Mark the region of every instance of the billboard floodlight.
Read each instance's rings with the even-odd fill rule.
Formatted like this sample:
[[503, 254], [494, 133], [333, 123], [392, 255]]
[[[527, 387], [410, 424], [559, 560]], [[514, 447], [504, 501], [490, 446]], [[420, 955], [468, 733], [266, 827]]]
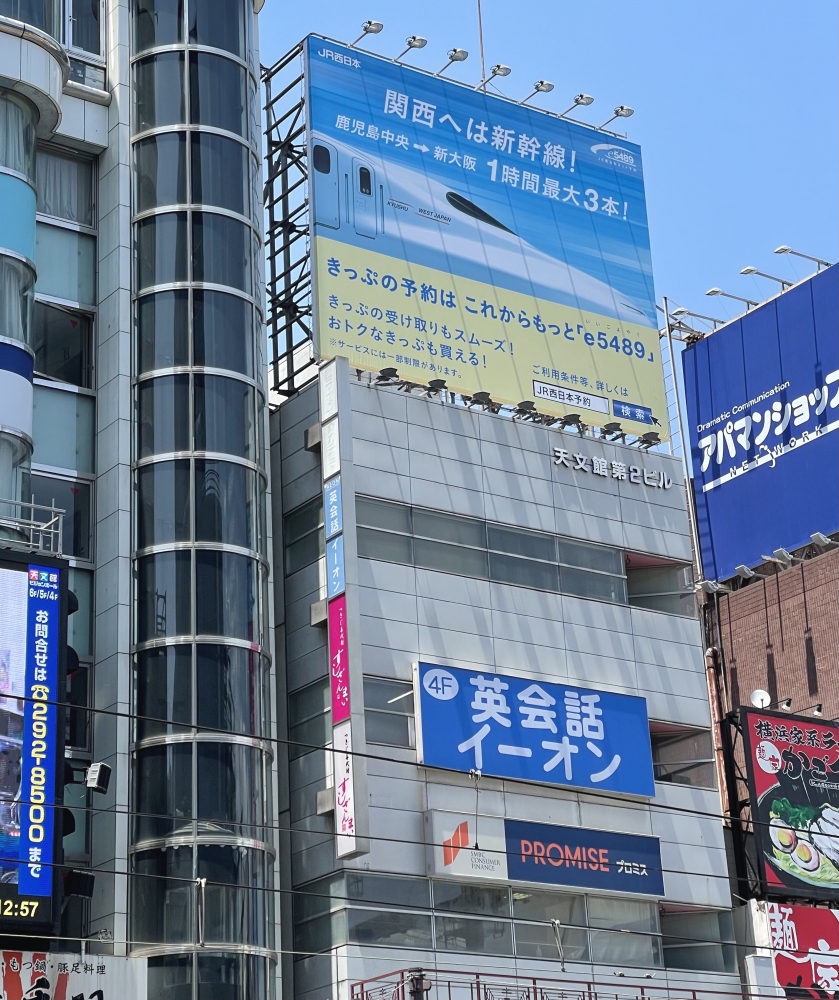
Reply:
[[447, 52], [448, 59], [447, 63], [434, 76], [440, 76], [452, 63], [465, 61], [468, 57], [468, 51], [460, 48], [452, 48]]
[[554, 88], [554, 84], [545, 80], [539, 80], [534, 83], [534, 91], [519, 103], [523, 105], [538, 93], [550, 93]]
[[752, 300], [730, 293], [728, 293], [716, 287], [714, 287], [705, 292], [706, 296], [719, 296], [736, 300], [747, 304], [747, 310], [760, 304], [756, 301]]
[[671, 312], [671, 316], [677, 318], [690, 317], [710, 322], [714, 325], [715, 330], [718, 325], [723, 326], [727, 321], [720, 319], [693, 312], [684, 307], [678, 307]]
[[826, 548], [834, 546], [839, 546], [839, 543], [830, 538], [822, 532], [814, 532], [810, 537], [813, 544], [817, 546]]
[[419, 49], [424, 48], [427, 44], [427, 39], [418, 35], [410, 35], [406, 40], [406, 47], [399, 55], [395, 57], [393, 61], [397, 62], [412, 49]]
[[362, 25], [362, 34], [351, 43], [349, 47], [353, 47], [368, 34], [377, 34], [381, 32], [384, 26], [382, 22], [373, 20], [367, 20]]
[[751, 579], [756, 575], [754, 570], [743, 564], [736, 566], [737, 576], [745, 580]]
[[777, 282], [781, 284], [783, 290], [792, 287], [793, 283], [785, 279], [771, 275], [767, 273], [763, 272], [752, 266], [747, 266], [740, 271], [740, 275], [754, 275], [763, 277]]
[[714, 580], [702, 580], [694, 586], [695, 591], [701, 591], [711, 595], [721, 593], [729, 593], [730, 589]]
[[586, 107], [590, 105], [594, 102], [594, 97], [581, 93], [574, 97], [574, 103], [558, 117], [563, 117], [578, 107]]
[[605, 122], [601, 125], [597, 127], [598, 131], [602, 129], [617, 118], [630, 118], [634, 113], [634, 109], [624, 105], [620, 105], [615, 108], [612, 116]]
[[774, 250], [774, 254], [789, 254], [803, 258], [811, 261], [817, 263], [817, 270], [821, 270], [822, 267], [827, 267], [831, 266], [830, 262], [824, 260], [795, 250], [786, 245], [782, 245]]
[[508, 77], [512, 71], [510, 67], [500, 63], [492, 66], [490, 71], [490, 75], [480, 82], [478, 86], [474, 89], [485, 89], [487, 84], [492, 81], [495, 77]]

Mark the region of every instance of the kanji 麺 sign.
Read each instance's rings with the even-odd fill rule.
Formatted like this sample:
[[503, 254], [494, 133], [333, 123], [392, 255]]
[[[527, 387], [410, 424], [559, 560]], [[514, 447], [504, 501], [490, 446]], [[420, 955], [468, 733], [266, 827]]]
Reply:
[[420, 662], [415, 669], [415, 703], [417, 707], [417, 751], [420, 764], [465, 772], [476, 770], [486, 775], [652, 797], [655, 793], [646, 702], [644, 698], [477, 670], [437, 666]]

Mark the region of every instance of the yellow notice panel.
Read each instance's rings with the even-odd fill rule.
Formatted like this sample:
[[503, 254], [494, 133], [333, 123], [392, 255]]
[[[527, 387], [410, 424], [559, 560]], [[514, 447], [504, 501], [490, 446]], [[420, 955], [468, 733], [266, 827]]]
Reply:
[[315, 242], [317, 351], [320, 357], [346, 356], [356, 368], [374, 371], [393, 366], [402, 377], [424, 383], [443, 378], [450, 390], [461, 393], [489, 392], [493, 400], [512, 404], [533, 399], [539, 411], [559, 415], [578, 412], [585, 423], [600, 425], [617, 420], [623, 428], [640, 434], [655, 428], [663, 440], [669, 437], [657, 330], [552, 302], [317, 236]]

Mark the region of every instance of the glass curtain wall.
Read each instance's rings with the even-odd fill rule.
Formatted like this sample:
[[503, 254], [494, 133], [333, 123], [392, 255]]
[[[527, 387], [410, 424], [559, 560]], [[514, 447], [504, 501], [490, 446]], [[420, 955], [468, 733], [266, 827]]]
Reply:
[[149, 955], [148, 997], [157, 1000], [252, 1000], [272, 996], [274, 858], [272, 812], [265, 492], [264, 394], [257, 340], [261, 332], [261, 206], [252, 193], [259, 170], [259, 114], [251, 0], [136, 0], [132, 13], [132, 63], [134, 439], [134, 599], [132, 823], [131, 934], [134, 952]]

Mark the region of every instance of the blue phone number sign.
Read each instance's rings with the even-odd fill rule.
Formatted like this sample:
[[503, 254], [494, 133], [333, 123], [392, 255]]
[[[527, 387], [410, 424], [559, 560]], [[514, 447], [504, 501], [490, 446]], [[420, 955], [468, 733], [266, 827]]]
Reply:
[[415, 679], [416, 690], [418, 759], [423, 765], [466, 772], [473, 770], [498, 777], [652, 797], [655, 793], [648, 719], [644, 698], [481, 671], [419, 663]]

